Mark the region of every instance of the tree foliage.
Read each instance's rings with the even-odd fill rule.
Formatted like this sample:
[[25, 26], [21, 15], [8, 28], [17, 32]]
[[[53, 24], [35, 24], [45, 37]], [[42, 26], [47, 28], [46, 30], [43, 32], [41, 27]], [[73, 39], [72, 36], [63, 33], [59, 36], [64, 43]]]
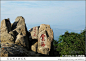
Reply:
[[72, 32], [70, 34], [67, 30], [64, 35], [60, 35], [59, 38], [59, 40], [58, 41], [54, 40], [54, 46], [56, 47], [56, 51], [60, 53], [59, 54], [60, 56], [65, 55], [85, 55], [85, 30], [83, 30], [80, 34]]

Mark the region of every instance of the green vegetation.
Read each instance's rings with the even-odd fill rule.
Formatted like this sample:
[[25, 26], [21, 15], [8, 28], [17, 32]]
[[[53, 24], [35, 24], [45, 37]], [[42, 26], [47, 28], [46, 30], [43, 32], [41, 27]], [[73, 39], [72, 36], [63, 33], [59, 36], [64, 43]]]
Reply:
[[70, 34], [67, 30], [64, 35], [60, 35], [59, 37], [59, 40], [57, 42], [55, 39], [53, 44], [55, 45], [53, 46], [56, 47], [56, 51], [59, 52], [57, 56], [68, 55], [85, 55], [85, 30], [83, 30], [83, 32], [82, 30], [80, 34], [72, 32]]

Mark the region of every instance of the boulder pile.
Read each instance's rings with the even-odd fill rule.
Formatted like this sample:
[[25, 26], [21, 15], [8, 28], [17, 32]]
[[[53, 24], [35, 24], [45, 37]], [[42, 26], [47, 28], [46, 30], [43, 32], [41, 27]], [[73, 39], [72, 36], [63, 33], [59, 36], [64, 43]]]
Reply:
[[25, 23], [25, 19], [21, 16], [19, 16], [15, 19], [14, 23], [10, 23], [10, 19], [9, 18], [7, 19], [2, 20], [1, 23], [0, 32], [1, 30], [0, 36], [1, 34], [0, 38], [1, 42], [1, 47], [0, 51], [1, 57], [16, 56], [37, 56], [46, 55], [46, 56], [50, 55], [50, 51], [51, 53], [53, 49], [52, 48], [53, 44], [52, 46], [53, 38], [53, 31], [50, 27], [50, 25], [44, 24], [42, 24], [39, 26], [34, 27], [29, 30], [28, 31]]

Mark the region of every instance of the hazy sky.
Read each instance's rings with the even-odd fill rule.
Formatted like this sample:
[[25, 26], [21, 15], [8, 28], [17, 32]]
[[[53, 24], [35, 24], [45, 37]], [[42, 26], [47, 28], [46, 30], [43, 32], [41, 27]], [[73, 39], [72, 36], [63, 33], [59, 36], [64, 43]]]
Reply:
[[25, 19], [26, 24], [28, 28], [42, 24], [47, 24], [51, 25], [51, 27], [59, 28], [64, 29], [70, 29], [81, 30], [85, 28], [85, 1], [1, 1], [1, 20], [8, 18], [10, 18], [11, 23], [13, 23], [15, 20], [17, 16], [23, 16]]

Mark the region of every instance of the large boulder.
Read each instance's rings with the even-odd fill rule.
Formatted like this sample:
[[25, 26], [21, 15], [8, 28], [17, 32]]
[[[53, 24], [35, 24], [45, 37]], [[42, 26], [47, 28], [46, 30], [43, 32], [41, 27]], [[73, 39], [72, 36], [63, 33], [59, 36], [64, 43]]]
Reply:
[[22, 33], [23, 36], [26, 36], [26, 31], [27, 31], [26, 27], [25, 20], [22, 16], [18, 16], [15, 20], [15, 21], [12, 26], [12, 30], [16, 30], [18, 33]]
[[40, 26], [35, 26], [37, 27], [34, 27], [29, 30], [30, 34], [29, 38], [34, 39], [38, 39], [39, 27]]
[[[31, 50], [35, 52], [37, 52], [43, 54], [49, 55], [50, 51], [52, 47], [53, 37], [53, 30], [49, 27], [51, 26], [46, 24], [42, 24], [38, 27], [34, 27], [29, 30], [29, 31], [31, 35], [31, 36], [28, 37], [33, 39], [31, 39], [31, 43], [32, 42], [35, 42], [34, 45], [33, 43], [31, 46]], [[37, 41], [36, 42], [34, 41], [34, 39], [35, 39], [39, 40]]]
[[[22, 46], [27, 48], [28, 50], [30, 46], [29, 45], [29, 37], [28, 32], [26, 27], [25, 20], [22, 16], [18, 16], [15, 20], [15, 21], [12, 25], [12, 31], [13, 31], [17, 32], [15, 34], [15, 44], [20, 44]], [[21, 35], [20, 36], [20, 34], [21, 34]]]
[[9, 33], [11, 30], [11, 24], [9, 18], [7, 19], [5, 19], [1, 21], [1, 33], [5, 32]]
[[43, 31], [39, 33], [38, 38], [38, 53], [45, 54], [49, 55], [50, 47], [51, 47], [51, 43], [48, 39], [48, 35], [47, 35], [45, 30], [43, 30]]
[[0, 38], [1, 42], [1, 46], [3, 47], [7, 46], [8, 43], [10, 43], [9, 47], [10, 46], [13, 44], [14, 44], [14, 39], [13, 35], [10, 34], [11, 30], [11, 24], [9, 20], [9, 18], [7, 19], [5, 19], [1, 21], [1, 29], [0, 27], [1, 31], [1, 38], [0, 36], [1, 40]]
[[41, 24], [39, 29], [38, 40], [38, 53], [49, 55], [50, 49], [51, 51], [51, 47], [52, 45], [51, 44], [53, 40], [53, 31], [50, 27], [50, 25], [45, 24]]
[[48, 37], [48, 40], [52, 42], [53, 40], [53, 31], [50, 27], [50, 25], [45, 24], [41, 24], [39, 29], [39, 33], [44, 30], [46, 30], [46, 33]]

